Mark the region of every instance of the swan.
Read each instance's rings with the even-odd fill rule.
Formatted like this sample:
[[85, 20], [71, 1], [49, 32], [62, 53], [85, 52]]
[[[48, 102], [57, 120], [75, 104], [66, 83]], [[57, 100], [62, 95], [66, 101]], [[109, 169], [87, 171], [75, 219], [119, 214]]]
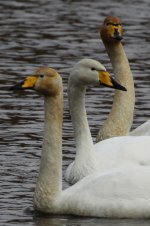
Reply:
[[127, 88], [127, 93], [121, 92], [117, 90], [115, 92], [112, 108], [110, 113], [102, 128], [99, 131], [96, 140], [98, 142], [105, 139], [116, 136], [131, 135], [137, 136], [144, 135], [150, 135], [150, 120], [149, 120], [137, 128], [130, 132], [131, 127], [133, 120], [134, 109], [135, 103], [135, 94], [133, 77], [127, 57], [121, 42], [122, 37], [123, 33], [123, 30], [120, 19], [117, 17], [107, 16], [100, 30], [100, 34], [111, 62], [116, 79], [124, 86]]
[[[22, 82], [12, 87], [12, 90], [19, 89], [33, 89], [44, 95], [45, 116], [44, 131], [44, 135], [40, 166], [40, 170], [36, 184], [33, 201], [35, 209], [42, 212], [52, 214], [70, 214], [82, 216], [129, 218], [145, 218], [150, 217], [150, 181], [147, 179], [150, 178], [150, 166], [138, 166], [125, 168], [121, 167], [110, 172], [101, 173], [97, 172], [86, 177], [74, 185], [62, 191], [62, 129], [63, 107], [63, 94], [62, 79], [56, 70], [46, 67], [42, 67], [37, 69], [36, 69], [33, 75], [29, 76]], [[98, 62], [88, 61], [89, 65], [86, 63], [85, 67], [87, 73], [92, 76], [90, 79], [96, 84], [107, 82], [109, 86], [118, 86], [108, 75], [103, 67]], [[123, 146], [126, 141], [133, 145], [140, 147], [145, 144], [144, 148], [150, 146], [150, 141], [145, 137], [141, 137], [137, 139], [137, 137], [119, 137], [117, 144]], [[84, 61], [82, 61], [75, 67], [77, 74]], [[113, 139], [117, 138], [111, 138], [109, 143], [112, 147]], [[82, 81], [84, 87], [84, 77]], [[77, 85], [80, 83], [76, 79]]]
[[110, 113], [102, 128], [100, 130], [97, 136], [97, 142], [111, 137], [116, 136], [127, 135], [129, 132], [133, 121], [133, 117], [135, 101], [135, 96], [134, 83], [132, 74], [127, 57], [121, 42], [122, 37], [123, 33], [123, 30], [120, 19], [117, 17], [107, 16], [101, 28], [100, 33], [101, 37], [106, 49], [111, 62], [116, 79], [124, 86], [128, 89], [126, 93], [116, 90], [114, 96], [112, 108]]
[[[97, 143], [94, 146], [88, 123], [87, 118], [85, 107], [85, 93], [87, 85], [96, 85], [91, 74], [96, 69], [100, 67], [102, 71], [106, 71], [105, 67], [90, 59], [83, 59], [77, 64], [75, 66], [69, 78], [68, 85], [68, 92], [70, 112], [73, 126], [74, 130], [75, 141], [76, 147], [76, 154], [75, 159], [68, 167], [65, 173], [65, 180], [71, 184], [75, 183], [84, 177], [96, 171], [100, 171], [102, 172], [108, 169], [110, 170], [123, 164], [136, 164], [140, 166], [141, 162], [149, 160], [147, 152], [147, 147], [145, 153], [144, 147], [139, 148], [137, 144], [133, 148], [133, 145], [129, 146], [128, 139], [132, 140], [131, 138], [127, 138], [124, 143], [124, 149], [119, 144], [118, 137], [113, 140], [112, 147], [109, 142], [112, 142], [111, 138], [105, 140]], [[144, 141], [144, 137], [140, 138]], [[91, 72], [90, 67], [93, 71]]]

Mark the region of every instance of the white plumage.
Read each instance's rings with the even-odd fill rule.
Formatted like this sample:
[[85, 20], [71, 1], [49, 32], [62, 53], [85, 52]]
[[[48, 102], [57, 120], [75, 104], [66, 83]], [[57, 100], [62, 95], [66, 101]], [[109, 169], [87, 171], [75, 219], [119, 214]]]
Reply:
[[[40, 211], [51, 214], [70, 214], [82, 216], [104, 217], [127, 218], [145, 218], [150, 217], [150, 166], [144, 164], [136, 166], [121, 166], [110, 171], [108, 170], [103, 173], [97, 172], [86, 177], [66, 190], [62, 191], [62, 133], [63, 97], [62, 80], [58, 73], [53, 69], [43, 67], [35, 71], [33, 76], [27, 78], [21, 84], [14, 87], [15, 88], [31, 88], [40, 92], [44, 95], [45, 105], [45, 115], [44, 136], [39, 175], [37, 181], [34, 196], [34, 208]], [[132, 148], [143, 148], [144, 152], [149, 151], [150, 143], [149, 137], [128, 137], [112, 138], [100, 143], [103, 148], [102, 153], [106, 148], [107, 146], [112, 149], [119, 145], [121, 149], [128, 145], [130, 146], [132, 141]], [[101, 68], [101, 64], [92, 60], [81, 61], [74, 69], [80, 69], [83, 65], [87, 70], [88, 75], [93, 77], [94, 82], [98, 82], [99, 73], [98, 72]], [[94, 71], [88, 68], [92, 66], [96, 70]]]
[[[150, 139], [146, 138], [148, 139], [147, 144], [144, 144], [145, 138], [135, 137], [125, 137], [121, 138], [117, 137], [112, 139], [112, 138], [99, 142], [94, 145], [92, 139], [87, 119], [85, 107], [85, 96], [86, 88], [89, 83], [94, 85], [95, 83], [94, 77], [89, 75], [89, 67], [91, 63], [94, 65], [93, 67], [102, 69], [100, 64], [93, 60], [85, 59], [87, 60], [82, 60], [76, 65], [71, 74], [69, 79], [68, 86], [68, 90], [70, 110], [75, 137], [76, 148], [76, 152], [75, 161], [69, 165], [64, 176], [69, 183], [73, 184], [91, 173], [98, 171], [102, 172], [109, 169], [120, 166], [124, 165], [133, 164], [140, 165], [142, 161], [149, 161], [150, 151], [149, 153], [150, 148], [149, 143]], [[84, 80], [84, 84], [82, 77], [84, 72]], [[80, 81], [80, 80], [82, 81], [82, 86]], [[118, 105], [118, 111], [120, 110]]]

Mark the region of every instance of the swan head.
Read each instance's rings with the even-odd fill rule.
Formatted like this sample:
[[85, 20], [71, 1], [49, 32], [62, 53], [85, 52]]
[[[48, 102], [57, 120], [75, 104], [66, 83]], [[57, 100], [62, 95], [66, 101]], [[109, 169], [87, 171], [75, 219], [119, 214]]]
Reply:
[[121, 90], [126, 91], [126, 88], [121, 85], [111, 77], [109, 73], [107, 72], [105, 67], [99, 62], [95, 60], [91, 59], [83, 59], [77, 63], [74, 67], [70, 75], [69, 81], [70, 85], [72, 84], [79, 87], [85, 87], [85, 88], [90, 85], [103, 85], [112, 88]]
[[33, 89], [37, 91], [46, 96], [51, 96], [56, 95], [60, 92], [62, 85], [62, 79], [58, 72], [52, 68], [46, 67], [39, 67], [41, 68], [37, 68], [32, 75], [26, 77], [25, 80], [18, 84], [12, 87], [11, 86], [11, 90], [18, 90], [29, 89]]
[[123, 29], [121, 24], [121, 20], [117, 17], [108, 16], [104, 21], [104, 22], [100, 30], [100, 34], [102, 39], [105, 43], [116, 43], [121, 41], [123, 37]]

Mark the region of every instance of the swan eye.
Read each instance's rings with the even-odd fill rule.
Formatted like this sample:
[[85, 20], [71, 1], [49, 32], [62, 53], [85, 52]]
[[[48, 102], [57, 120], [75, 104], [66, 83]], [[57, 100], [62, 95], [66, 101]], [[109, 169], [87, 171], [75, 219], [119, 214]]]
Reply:
[[41, 75], [38, 76], [41, 78], [43, 78], [45, 76], [41, 74]]
[[91, 68], [92, 72], [93, 71], [97, 70], [95, 68]]

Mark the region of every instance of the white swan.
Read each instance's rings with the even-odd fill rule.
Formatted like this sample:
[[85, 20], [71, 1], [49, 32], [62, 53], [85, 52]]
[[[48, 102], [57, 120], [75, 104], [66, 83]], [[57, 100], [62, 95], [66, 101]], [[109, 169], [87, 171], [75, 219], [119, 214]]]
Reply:
[[[32, 76], [26, 78], [25, 81], [20, 84], [12, 88], [15, 89], [22, 88], [20, 89], [32, 88], [44, 94], [45, 106], [45, 116], [44, 137], [39, 176], [36, 185], [34, 197], [34, 205], [35, 209], [43, 212], [55, 214], [71, 214], [83, 216], [129, 218], [150, 217], [150, 181], [147, 179], [150, 178], [150, 166], [143, 166], [124, 168], [119, 168], [111, 172], [106, 172], [102, 174], [96, 173], [85, 178], [66, 190], [62, 191], [62, 125], [63, 103], [63, 95], [62, 80], [58, 73], [53, 69], [44, 67], [36, 70]], [[90, 67], [86, 68], [89, 75], [91, 74], [91, 80], [98, 84], [100, 79], [112, 86], [112, 82], [109, 77], [105, 78], [106, 73], [100, 72], [101, 66], [99, 63], [90, 61]], [[125, 146], [124, 143], [132, 144], [133, 148], [145, 145], [144, 148], [150, 146], [150, 141], [145, 137], [141, 137], [137, 139], [137, 137], [119, 137], [117, 144]], [[112, 148], [114, 137], [107, 142]], [[82, 61], [75, 68], [77, 75], [78, 73], [77, 68], [82, 67]], [[89, 66], [86, 63], [85, 67]], [[96, 69], [93, 72], [92, 69]]]
[[99, 131], [97, 138], [97, 142], [108, 138], [116, 136], [131, 135], [138, 135], [136, 136], [145, 135], [150, 135], [150, 119], [146, 122], [133, 131], [129, 132], [132, 124], [134, 111], [135, 99], [135, 94], [133, 77], [127, 57], [121, 42], [123, 30], [120, 19], [118, 17], [114, 17], [108, 16], [104, 21], [100, 31], [100, 34], [111, 62], [116, 79], [124, 86], [127, 88], [127, 93], [121, 92], [117, 90], [114, 96], [112, 108], [110, 113], [102, 128]]
[[[66, 171], [65, 176], [66, 181], [72, 184], [76, 183], [78, 181], [84, 177], [98, 170], [102, 172], [108, 169], [111, 169], [122, 165], [123, 164], [131, 164], [131, 163], [139, 165], [144, 161], [148, 162], [147, 161], [147, 155], [144, 151], [144, 149], [138, 147], [138, 145], [132, 146], [134, 145], [128, 146], [128, 139], [132, 138], [125, 139], [124, 148], [121, 147], [117, 138], [113, 139], [112, 147], [110, 144], [111, 140], [105, 140], [94, 145], [92, 139], [87, 119], [85, 107], [85, 95], [86, 87], [89, 85], [95, 84], [95, 81], [93, 80], [91, 68], [94, 69], [100, 69], [105, 71], [104, 67], [95, 61], [87, 59], [83, 59], [74, 68], [69, 78], [68, 87], [68, 91], [70, 111], [74, 130], [76, 147], [76, 152], [75, 161], [70, 164]], [[146, 148], [146, 152], [147, 154], [147, 147]]]

